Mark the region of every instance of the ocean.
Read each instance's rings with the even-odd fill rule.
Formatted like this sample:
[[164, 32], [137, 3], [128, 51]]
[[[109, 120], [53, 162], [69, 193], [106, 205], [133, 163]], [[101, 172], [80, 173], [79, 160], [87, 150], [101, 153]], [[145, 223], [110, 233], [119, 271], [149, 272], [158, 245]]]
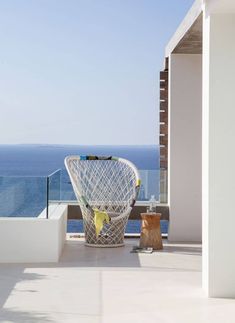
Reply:
[[[45, 207], [46, 202], [45, 197], [46, 196], [45, 177], [49, 175], [58, 169], [62, 169], [61, 185], [68, 196], [68, 190], [73, 197], [70, 199], [75, 199], [67, 174], [64, 167], [64, 158], [69, 155], [86, 155], [115, 156], [125, 158], [133, 162], [139, 170], [143, 178], [143, 185], [140, 196], [140, 200], [148, 200], [152, 194], [158, 196], [159, 166], [159, 146], [155, 145], [141, 146], [104, 146], [100, 145], [92, 146], [58, 145], [0, 145], [0, 216], [37, 216]], [[68, 232], [83, 232], [82, 221], [72, 220], [68, 224]], [[139, 232], [140, 228], [140, 221], [129, 221], [126, 232]], [[166, 232], [166, 224], [163, 220], [162, 225], [162, 230]], [[8, 203], [5, 203], [7, 199]]]
[[122, 157], [130, 160], [136, 165], [138, 169], [147, 170], [155, 170], [159, 169], [159, 146], [155, 145], [137, 146], [101, 146], [103, 145], [89, 146], [61, 145], [0, 145], [0, 176], [46, 176], [53, 172], [59, 168], [64, 168], [64, 158], [69, 155], [90, 155], [113, 156]]

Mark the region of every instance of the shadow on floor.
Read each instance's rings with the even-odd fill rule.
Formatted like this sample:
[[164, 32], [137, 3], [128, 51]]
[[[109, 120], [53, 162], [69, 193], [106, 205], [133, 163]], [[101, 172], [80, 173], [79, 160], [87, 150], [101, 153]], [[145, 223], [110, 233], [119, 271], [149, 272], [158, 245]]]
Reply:
[[[42, 275], [35, 273], [24, 273], [25, 266], [19, 265], [6, 265], [0, 265], [0, 322], [11, 322], [13, 323], [18, 322], [22, 323], [51, 322], [47, 317], [47, 315], [42, 313], [20, 312], [13, 308], [3, 308], [6, 304], [8, 298], [11, 293], [17, 290], [17, 284], [23, 281], [28, 281], [45, 279], [47, 275]], [[32, 290], [28, 290], [28, 292], [37, 292]]]
[[180, 246], [170, 245], [165, 245], [163, 251], [161, 252], [165, 252], [179, 254], [190, 255], [197, 256], [201, 256], [202, 252], [202, 247], [198, 246], [199, 245], [193, 246], [183, 246], [185, 245]]
[[[45, 273], [48, 273], [47, 269], [52, 268], [78, 268], [71, 272], [88, 271], [98, 270], [99, 274], [102, 275], [102, 266], [105, 270], [110, 270], [120, 271], [125, 270], [135, 272], [142, 270], [148, 275], [147, 271], [172, 272], [201, 272], [200, 263], [201, 247], [198, 245], [169, 244], [166, 242], [162, 251], [157, 251], [151, 254], [140, 254], [130, 253], [133, 247], [139, 244], [139, 239], [127, 239], [125, 247], [115, 248], [97, 248], [85, 247], [83, 239], [67, 240], [62, 255], [58, 263], [22, 264], [10, 264], [0, 265], [0, 322], [6, 322], [13, 323], [18, 322], [22, 323], [53, 322], [48, 314], [42, 312], [32, 311], [19, 311], [18, 308], [11, 307], [11, 303], [8, 299], [11, 294], [18, 293], [18, 298], [21, 291], [18, 283], [30, 281], [35, 281], [35, 284], [29, 284], [28, 288], [22, 290], [22, 296], [26, 293], [36, 297], [39, 292], [37, 288], [38, 280], [46, 280], [50, 276], [37, 273], [37, 268], [46, 268]], [[28, 268], [32, 269], [30, 273], [26, 273]], [[191, 256], [197, 256], [191, 261]]]
[[20, 323], [40, 323], [44, 322], [46, 323], [53, 322], [55, 323], [55, 321], [48, 318], [48, 315], [44, 313], [38, 312], [32, 311], [34, 312], [26, 311], [18, 311], [13, 308], [9, 308], [7, 309], [0, 309], [0, 322], [15, 323], [15, 322]]
[[67, 241], [64, 247], [62, 255], [58, 264], [60, 266], [68, 265], [72, 266], [87, 267], [141, 267], [141, 266], [138, 254], [130, 253], [134, 245], [137, 245], [137, 242], [132, 242], [128, 241], [125, 246], [116, 248], [100, 248], [88, 247], [84, 245], [84, 241]]

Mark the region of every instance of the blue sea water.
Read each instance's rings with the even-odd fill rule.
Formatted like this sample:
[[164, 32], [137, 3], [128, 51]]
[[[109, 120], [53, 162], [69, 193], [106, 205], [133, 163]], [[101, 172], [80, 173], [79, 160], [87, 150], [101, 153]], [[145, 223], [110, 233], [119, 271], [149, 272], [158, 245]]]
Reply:
[[[64, 145], [0, 145], [0, 199], [4, 200], [8, 199], [8, 203], [1, 203], [0, 210], [0, 216], [14, 216], [18, 214], [22, 216], [36, 216], [45, 208], [46, 202], [46, 193], [45, 178], [42, 176], [47, 176], [58, 169], [62, 169], [63, 173], [62, 180], [65, 188], [68, 182], [66, 171], [64, 169], [64, 158], [69, 155], [89, 155], [112, 156], [116, 156], [125, 158], [133, 162], [139, 170], [146, 170], [157, 171], [159, 168], [159, 148], [157, 145], [145, 146], [86, 146]], [[83, 230], [81, 221], [71, 220], [68, 225], [68, 232], [80, 232]], [[127, 228], [127, 232], [139, 232], [140, 228], [140, 221], [129, 221]], [[162, 227], [164, 233], [167, 229], [166, 224], [163, 220]], [[23, 179], [22, 176], [34, 176], [31, 178]], [[20, 176], [21, 178], [14, 178], [14, 176]], [[151, 186], [155, 185], [155, 180]]]
[[133, 162], [139, 169], [154, 170], [159, 169], [159, 148], [157, 145], [135, 146], [103, 146], [99, 145], [93, 146], [60, 145], [0, 145], [0, 176], [8, 175], [9, 176], [46, 176], [53, 172], [59, 168], [64, 168], [64, 158], [69, 155], [90, 155], [113, 156], [126, 158]]

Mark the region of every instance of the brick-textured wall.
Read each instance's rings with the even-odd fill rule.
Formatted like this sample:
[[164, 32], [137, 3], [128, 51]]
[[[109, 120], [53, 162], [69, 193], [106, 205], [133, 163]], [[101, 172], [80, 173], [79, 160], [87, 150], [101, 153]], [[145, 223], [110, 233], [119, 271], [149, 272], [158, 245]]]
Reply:
[[167, 181], [168, 159], [168, 58], [165, 58], [165, 68], [160, 73], [160, 113], [160, 119], [159, 117], [160, 123], [160, 136], [159, 140], [160, 146], [160, 172], [161, 170], [160, 179], [160, 201], [166, 203], [167, 201]]

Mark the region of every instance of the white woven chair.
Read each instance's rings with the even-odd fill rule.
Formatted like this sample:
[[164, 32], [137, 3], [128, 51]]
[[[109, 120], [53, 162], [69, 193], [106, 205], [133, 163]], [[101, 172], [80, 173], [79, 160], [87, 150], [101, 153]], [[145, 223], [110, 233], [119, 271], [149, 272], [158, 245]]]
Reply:
[[[135, 203], [138, 193], [140, 185], [140, 181], [138, 172], [135, 166], [129, 161], [121, 158], [111, 157], [83, 156], [68, 156], [65, 160], [65, 165], [71, 180], [74, 191], [80, 205], [83, 217], [84, 225], [85, 239], [86, 245], [98, 247], [117, 247], [124, 245], [124, 234], [129, 215]], [[110, 216], [110, 222], [105, 224], [99, 235], [97, 237], [94, 221], [94, 209], [105, 212]]]

